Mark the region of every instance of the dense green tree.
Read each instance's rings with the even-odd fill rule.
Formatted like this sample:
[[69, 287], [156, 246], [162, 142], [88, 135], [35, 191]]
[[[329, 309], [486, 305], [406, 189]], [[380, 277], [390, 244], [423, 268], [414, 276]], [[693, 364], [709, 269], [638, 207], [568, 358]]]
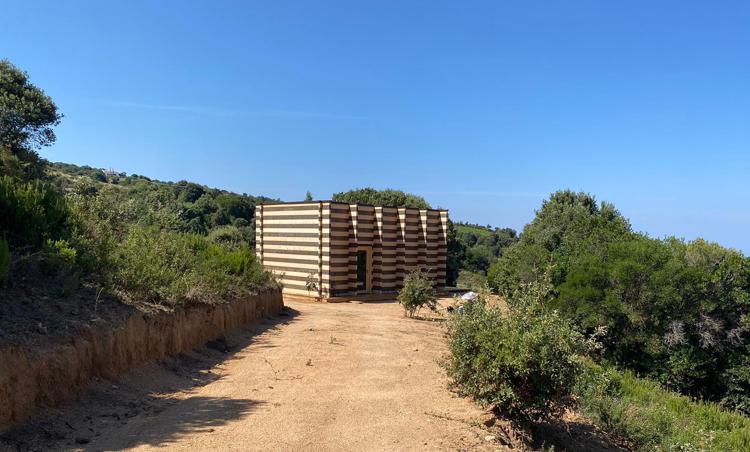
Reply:
[[508, 296], [523, 283], [533, 282], [546, 271], [551, 271], [552, 282], [556, 286], [564, 280], [571, 262], [583, 253], [602, 253], [608, 243], [625, 240], [632, 236], [630, 224], [611, 204], [605, 203], [598, 204], [592, 195], [584, 193], [576, 193], [569, 190], [554, 192], [549, 200], [545, 200], [532, 222], [527, 225], [520, 237], [519, 242], [510, 248], [490, 271], [491, 277], [488, 282], [496, 290]]
[[6, 60], [0, 60], [0, 173], [27, 179], [39, 178], [43, 176], [45, 163], [39, 156], [37, 152], [39, 148], [53, 144], [56, 138], [53, 127], [59, 124], [62, 117], [52, 99], [29, 81], [28, 75]]
[[608, 203], [599, 204], [588, 194], [565, 191], [555, 193], [542, 206], [520, 237], [489, 270], [488, 279], [493, 289], [511, 298], [528, 283], [550, 276], [553, 288], [550, 304], [589, 334], [604, 326], [608, 332], [604, 339], [606, 359], [657, 380], [667, 387], [695, 396], [720, 401], [733, 408], [749, 411], [750, 394], [742, 388], [750, 388], [750, 374], [743, 369], [749, 359], [747, 345], [750, 328], [750, 259], [737, 252], [703, 240], [687, 242], [673, 238], [658, 240], [632, 231], [628, 222]]
[[423, 209], [427, 209], [431, 208], [430, 204], [422, 197], [401, 191], [392, 189], [378, 190], [370, 187], [366, 188], [351, 190], [346, 192], [334, 193], [332, 200], [340, 202], [368, 204], [378, 206], [386, 206], [409, 207]]
[[204, 195], [205, 191], [204, 187], [198, 184], [188, 182], [183, 180], [178, 182], [173, 186], [178, 200], [181, 202], [194, 203], [200, 198]]

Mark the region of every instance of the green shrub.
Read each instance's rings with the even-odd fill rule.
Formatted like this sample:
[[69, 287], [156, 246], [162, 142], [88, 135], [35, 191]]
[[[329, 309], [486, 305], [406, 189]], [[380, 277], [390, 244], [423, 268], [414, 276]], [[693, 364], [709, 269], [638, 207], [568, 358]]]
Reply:
[[575, 383], [583, 368], [581, 355], [585, 350], [586, 342], [570, 323], [554, 311], [546, 310], [541, 300], [541, 291], [529, 287], [525, 294], [510, 305], [510, 311], [507, 315], [497, 307], [490, 307], [480, 298], [465, 305], [463, 313], [452, 316], [449, 323], [451, 353], [447, 366], [448, 373], [454, 386], [460, 394], [470, 396], [481, 403], [489, 405], [508, 416], [536, 419], [559, 415], [564, 408], [572, 404], [571, 394]]
[[750, 418], [723, 409], [716, 403], [697, 401], [661, 388], [657, 383], [637, 377], [631, 372], [621, 372], [609, 367], [602, 367], [589, 362], [586, 371], [578, 384], [576, 391], [579, 397], [581, 411], [602, 428], [625, 439], [637, 450], [735, 451], [750, 450]]
[[72, 248], [69, 243], [65, 240], [55, 240], [57, 241], [48, 240], [47, 245], [47, 251], [52, 254], [56, 256], [69, 265], [75, 265], [77, 253], [76, 249]]
[[[76, 267], [76, 262], [77, 250], [71, 247], [66, 240], [58, 240], [56, 241], [48, 240], [35, 260], [38, 264], [41, 271], [48, 277], [59, 280], [65, 280], [74, 286], [77, 286], [78, 273]], [[65, 290], [66, 296], [71, 291]]]
[[241, 298], [271, 284], [270, 276], [257, 261], [254, 251], [246, 245], [230, 248], [209, 243], [202, 237], [197, 237], [202, 249], [197, 254], [198, 263], [193, 270], [194, 275], [192, 291], [188, 293], [190, 298], [201, 301], [208, 300], [220, 300]]
[[69, 210], [65, 199], [50, 184], [37, 180], [26, 182], [20, 181], [7, 176], [1, 176], [0, 183], [0, 230], [6, 232], [6, 239], [11, 247], [19, 247], [28, 246], [34, 248], [40, 247], [49, 239], [58, 239], [64, 233]]
[[11, 261], [11, 256], [7, 241], [2, 237], [0, 237], [0, 283], [4, 283], [9, 273]]
[[400, 290], [397, 298], [399, 303], [403, 306], [406, 315], [412, 318], [418, 310], [425, 306], [433, 310], [436, 308], [437, 298], [433, 282], [426, 273], [419, 269], [415, 269], [404, 278], [404, 287]]
[[87, 192], [67, 196], [71, 210], [71, 215], [69, 219], [70, 231], [70, 246], [77, 250], [77, 264], [94, 277], [100, 285], [106, 288], [112, 288], [114, 275], [116, 271], [116, 255], [120, 242], [124, 239], [130, 219], [124, 211], [130, 207], [126, 204], [119, 204], [101, 193], [91, 192]]
[[246, 246], [230, 248], [212, 243], [204, 236], [166, 231], [154, 227], [133, 226], [116, 251], [114, 286], [136, 300], [172, 304], [188, 301], [208, 302], [239, 298], [252, 293], [260, 288], [271, 284], [270, 277], [256, 260], [253, 252]]
[[211, 230], [208, 235], [208, 238], [212, 243], [224, 245], [231, 247], [240, 247], [243, 245], [248, 243], [247, 237], [239, 227], [232, 225], [226, 225], [217, 227]]

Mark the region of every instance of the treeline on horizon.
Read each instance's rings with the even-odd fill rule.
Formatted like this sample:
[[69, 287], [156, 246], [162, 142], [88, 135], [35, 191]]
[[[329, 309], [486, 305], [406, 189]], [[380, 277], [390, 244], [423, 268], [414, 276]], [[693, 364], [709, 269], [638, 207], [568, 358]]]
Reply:
[[102, 191], [108, 196], [115, 198], [121, 203], [129, 203], [139, 219], [146, 224], [156, 225], [168, 230], [220, 237], [224, 239], [236, 238], [254, 246], [255, 239], [254, 224], [254, 213], [257, 205], [264, 202], [278, 202], [277, 199], [230, 192], [183, 180], [176, 182], [166, 182], [135, 174], [129, 175], [109, 170], [58, 162], [49, 165], [49, 180], [64, 192], [71, 193], [86, 191], [92, 193]]

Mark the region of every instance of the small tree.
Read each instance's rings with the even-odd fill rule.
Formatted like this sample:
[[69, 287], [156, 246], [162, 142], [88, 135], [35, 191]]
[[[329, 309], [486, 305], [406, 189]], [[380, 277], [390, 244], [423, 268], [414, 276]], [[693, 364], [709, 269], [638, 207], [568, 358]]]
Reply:
[[437, 298], [433, 282], [426, 273], [419, 269], [415, 269], [404, 278], [404, 286], [399, 293], [397, 298], [399, 303], [404, 307], [405, 315], [412, 318], [418, 310], [425, 306], [434, 311], [437, 305]]
[[305, 197], [305, 201], [313, 201], [313, 197], [311, 192], [308, 190], [306, 193]]
[[305, 283], [305, 287], [308, 293], [308, 295], [313, 291], [317, 291], [318, 289], [318, 285], [315, 276], [315, 272], [309, 272]]

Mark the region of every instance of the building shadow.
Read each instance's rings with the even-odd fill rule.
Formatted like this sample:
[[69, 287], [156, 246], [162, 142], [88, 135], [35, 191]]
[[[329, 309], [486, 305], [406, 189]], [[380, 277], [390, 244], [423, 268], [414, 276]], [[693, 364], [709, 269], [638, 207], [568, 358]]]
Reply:
[[209, 435], [213, 433], [215, 429], [234, 421], [242, 419], [263, 406], [266, 402], [260, 402], [248, 399], [239, 399], [204, 397], [193, 397], [183, 400], [179, 400], [158, 416], [144, 417], [133, 422], [123, 430], [128, 434], [115, 437], [101, 437], [84, 447], [85, 450], [121, 450], [146, 445], [153, 447], [166, 447], [186, 436], [198, 434]]
[[206, 385], [221, 378], [221, 375], [209, 371], [218, 365], [242, 358], [243, 350], [252, 345], [257, 348], [273, 348], [277, 347], [271, 344], [270, 337], [282, 327], [297, 321], [300, 314], [298, 310], [285, 306], [279, 315], [266, 317], [250, 325], [234, 330], [191, 351], [164, 358], [158, 364], [181, 376], [186, 377], [181, 385], [173, 388], [179, 390], [185, 390]]
[[[115, 450], [140, 444], [159, 445], [167, 444], [187, 433], [214, 428], [248, 415], [263, 405], [255, 400], [199, 397], [180, 398], [171, 396], [203, 386], [224, 378], [217, 367], [244, 356], [244, 350], [249, 346], [266, 348], [273, 347], [271, 339], [282, 327], [298, 320], [301, 312], [286, 306], [280, 314], [268, 317], [230, 332], [226, 335], [187, 352], [167, 357], [157, 362], [134, 369], [112, 380], [95, 379], [80, 393], [77, 401], [66, 406], [44, 409], [33, 419], [0, 434], [0, 452], [7, 450], [63, 450], [87, 448], [94, 450]], [[97, 436], [101, 432], [114, 432], [119, 442], [110, 446], [109, 439]], [[140, 422], [144, 424], [142, 430], [129, 434]]]

